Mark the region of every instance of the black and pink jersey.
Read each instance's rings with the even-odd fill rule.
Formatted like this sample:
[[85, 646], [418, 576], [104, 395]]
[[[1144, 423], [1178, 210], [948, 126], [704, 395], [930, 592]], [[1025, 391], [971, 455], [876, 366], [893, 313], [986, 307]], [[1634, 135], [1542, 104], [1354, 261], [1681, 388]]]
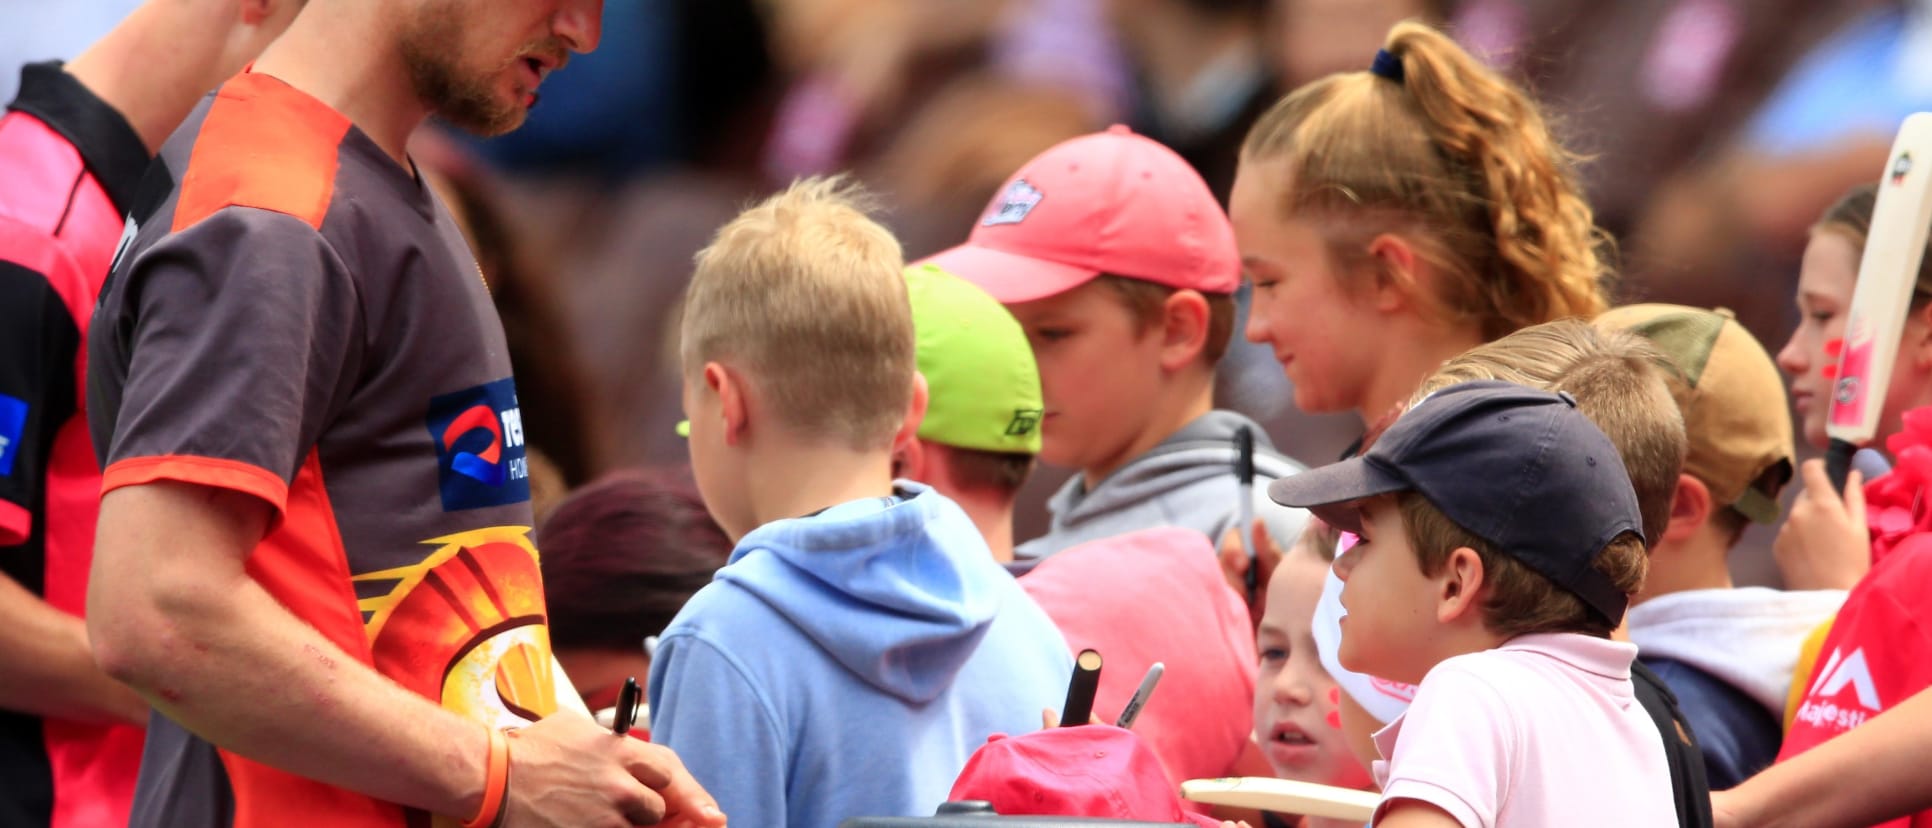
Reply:
[[[87, 326], [135, 191], [151, 156], [124, 116], [53, 62], [24, 67], [19, 93], [0, 120], [0, 571], [60, 611], [83, 615], [101, 480], [99, 465], [89, 441], [84, 396]], [[0, 824], [84, 828], [125, 824], [141, 754], [142, 729], [36, 717], [19, 711], [0, 711]]]

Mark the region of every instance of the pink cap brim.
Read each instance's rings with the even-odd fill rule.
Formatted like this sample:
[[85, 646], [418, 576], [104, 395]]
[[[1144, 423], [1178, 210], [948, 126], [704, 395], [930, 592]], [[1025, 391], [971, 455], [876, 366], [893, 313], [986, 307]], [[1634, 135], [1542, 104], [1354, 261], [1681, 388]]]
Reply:
[[1100, 275], [1098, 271], [1025, 256], [967, 243], [939, 253], [914, 264], [930, 264], [977, 285], [1003, 304], [1024, 303], [1059, 294], [1084, 284]]

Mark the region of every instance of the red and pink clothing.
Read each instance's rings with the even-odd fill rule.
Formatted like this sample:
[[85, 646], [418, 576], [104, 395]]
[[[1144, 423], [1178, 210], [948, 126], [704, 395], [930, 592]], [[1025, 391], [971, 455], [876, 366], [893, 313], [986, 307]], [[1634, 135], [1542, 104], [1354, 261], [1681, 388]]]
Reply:
[[[57, 608], [77, 616], [83, 613], [101, 480], [99, 467], [90, 443], [84, 399], [88, 322], [123, 230], [124, 219], [151, 156], [126, 119], [53, 62], [25, 66], [18, 95], [0, 121], [0, 269], [0, 571]], [[39, 718], [15, 711], [0, 713], [0, 824], [87, 828], [125, 825], [142, 748], [142, 729]]]

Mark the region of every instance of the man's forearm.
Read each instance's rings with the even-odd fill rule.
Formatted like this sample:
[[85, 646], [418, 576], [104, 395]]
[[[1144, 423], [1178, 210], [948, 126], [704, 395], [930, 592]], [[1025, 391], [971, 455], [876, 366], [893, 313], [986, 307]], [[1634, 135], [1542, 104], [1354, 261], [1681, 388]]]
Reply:
[[104, 674], [94, 662], [83, 621], [52, 606], [9, 578], [0, 577], [0, 662], [9, 666], [0, 676], [0, 708], [46, 717], [93, 723], [146, 724], [148, 705], [135, 691]]
[[246, 575], [240, 582], [209, 587], [186, 606], [167, 612], [167, 633], [153, 637], [157, 651], [127, 677], [162, 713], [210, 742], [271, 766], [381, 799], [463, 818], [480, 808], [488, 747], [487, 730], [397, 685], [349, 655], [285, 609]]
[[101, 667], [140, 692], [161, 712], [211, 743], [287, 771], [384, 800], [466, 818], [481, 806], [489, 747], [487, 730], [399, 686], [338, 647], [279, 603], [245, 571], [243, 563], [265, 531], [269, 507], [250, 495], [181, 484], [156, 484], [117, 489], [104, 496], [89, 595], [87, 626]]

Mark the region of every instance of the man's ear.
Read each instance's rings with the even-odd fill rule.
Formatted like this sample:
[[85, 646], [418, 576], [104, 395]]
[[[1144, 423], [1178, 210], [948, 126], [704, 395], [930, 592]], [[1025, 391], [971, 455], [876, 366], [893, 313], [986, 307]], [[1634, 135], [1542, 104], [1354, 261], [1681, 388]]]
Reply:
[[1375, 278], [1369, 298], [1374, 309], [1387, 313], [1398, 311], [1412, 304], [1412, 292], [1426, 289], [1424, 283], [1428, 269], [1425, 261], [1417, 256], [1413, 246], [1406, 240], [1395, 234], [1383, 232], [1369, 241], [1367, 252], [1375, 264]]
[[1436, 578], [1439, 585], [1437, 615], [1440, 622], [1447, 624], [1458, 620], [1477, 610], [1486, 575], [1480, 555], [1470, 547], [1459, 547], [1452, 551]]
[[1714, 509], [1713, 497], [1708, 488], [1702, 481], [1688, 474], [1680, 474], [1673, 492], [1670, 516], [1662, 537], [1651, 544], [1654, 549], [1667, 541], [1680, 541], [1690, 538], [1708, 522]]
[[723, 429], [722, 436], [727, 445], [740, 446], [748, 439], [750, 427], [750, 402], [746, 393], [747, 389], [741, 379], [720, 363], [707, 361], [702, 370], [703, 379], [707, 388], [719, 398]]
[[1177, 371], [1194, 362], [1205, 348], [1209, 328], [1210, 314], [1208, 302], [1204, 295], [1192, 289], [1178, 289], [1165, 299], [1162, 306], [1162, 320], [1159, 330], [1162, 336], [1161, 365], [1165, 371]]

